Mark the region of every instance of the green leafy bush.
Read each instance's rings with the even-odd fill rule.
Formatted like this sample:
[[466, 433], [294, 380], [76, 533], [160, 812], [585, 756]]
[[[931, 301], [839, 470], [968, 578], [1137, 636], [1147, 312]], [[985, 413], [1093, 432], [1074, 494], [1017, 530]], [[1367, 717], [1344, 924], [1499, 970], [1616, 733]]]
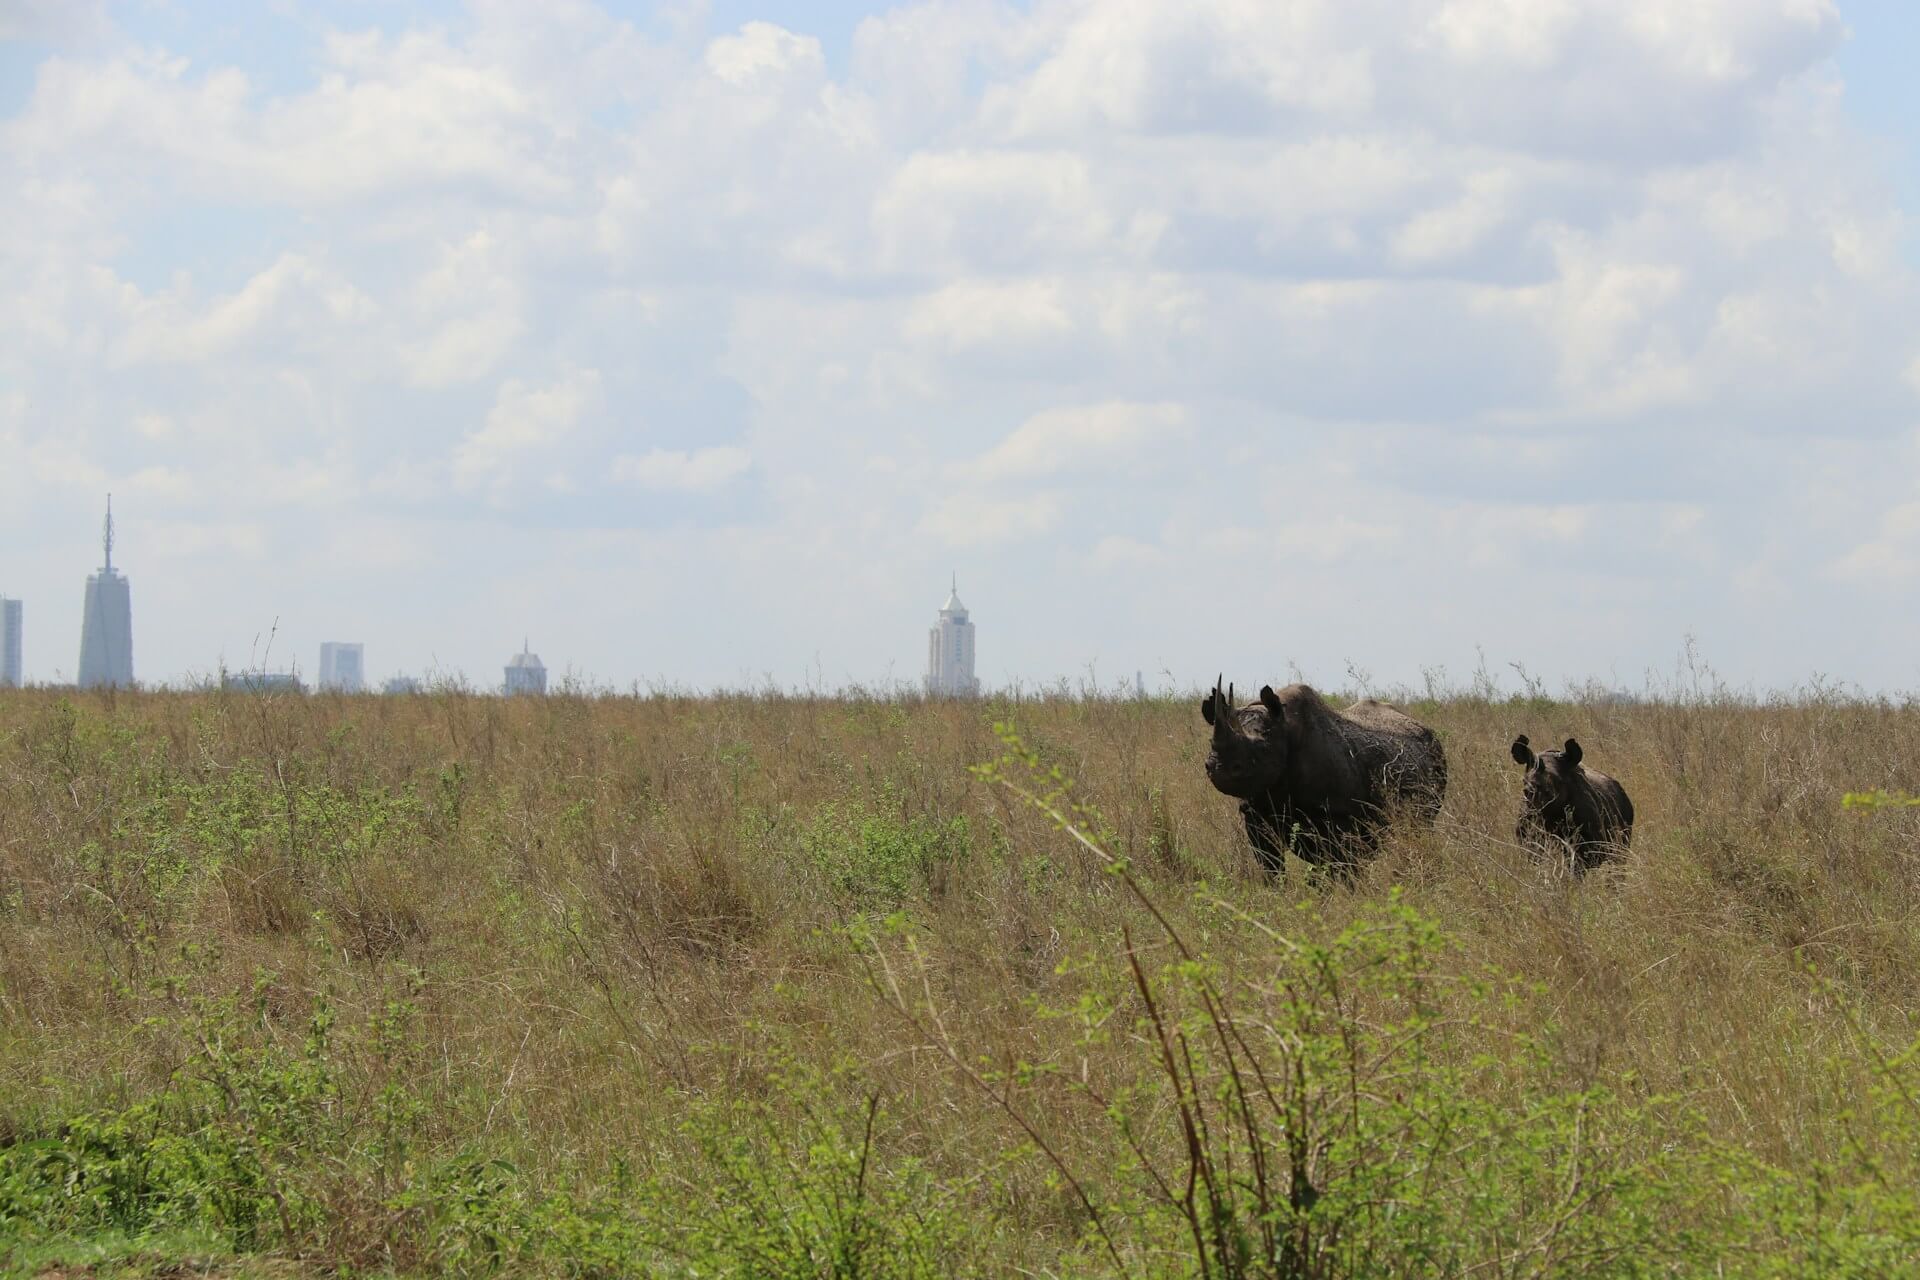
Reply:
[[944, 868], [969, 850], [972, 832], [965, 816], [941, 818], [925, 814], [902, 817], [891, 797], [883, 795], [863, 803], [827, 805], [817, 812], [803, 834], [801, 846], [807, 861], [823, 874], [838, 894], [856, 905], [891, 906], [937, 882]]

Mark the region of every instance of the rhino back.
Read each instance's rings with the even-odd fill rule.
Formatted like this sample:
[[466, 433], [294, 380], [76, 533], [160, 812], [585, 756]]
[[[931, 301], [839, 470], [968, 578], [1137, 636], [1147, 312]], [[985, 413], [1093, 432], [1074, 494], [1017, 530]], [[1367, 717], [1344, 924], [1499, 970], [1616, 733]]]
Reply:
[[1624, 835], [1630, 832], [1634, 819], [1633, 806], [1623, 786], [1611, 776], [1581, 765], [1581, 778], [1586, 785], [1579, 820], [1589, 839], [1604, 839], [1616, 830]]
[[1288, 791], [1294, 804], [1343, 812], [1385, 808], [1410, 799], [1431, 797], [1435, 802], [1445, 783], [1444, 762], [1436, 736], [1427, 727], [1388, 704], [1367, 698], [1342, 711], [1333, 710], [1308, 687], [1295, 685], [1279, 695], [1287, 710], [1289, 745]]

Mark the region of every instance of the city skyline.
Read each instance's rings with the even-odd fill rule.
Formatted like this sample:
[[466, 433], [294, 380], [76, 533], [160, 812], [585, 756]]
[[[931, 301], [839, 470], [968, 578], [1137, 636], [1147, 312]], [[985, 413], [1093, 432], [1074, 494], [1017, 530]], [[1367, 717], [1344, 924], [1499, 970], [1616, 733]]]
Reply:
[[[1002, 691], [1064, 687], [1147, 696], [1143, 671], [1101, 685], [1094, 667], [1033, 682], [1015, 678], [991, 687], [975, 675], [975, 630], [968, 608], [958, 599], [957, 572], [950, 574], [950, 591], [928, 633], [927, 669], [917, 681], [850, 679], [835, 687], [811, 677], [790, 687], [797, 689], [903, 692], [915, 690], [934, 697], [969, 696]], [[189, 690], [210, 687], [306, 691], [298, 660], [272, 668], [264, 655], [254, 662], [230, 667], [223, 655], [210, 668], [147, 682], [144, 687], [162, 690]], [[1512, 663], [1517, 683], [1488, 670], [1484, 653], [1478, 666], [1449, 684], [1440, 670], [1431, 670], [1423, 690], [1410, 683], [1379, 684], [1369, 672], [1350, 666], [1345, 673], [1349, 686], [1357, 678], [1360, 691], [1382, 690], [1410, 695], [1452, 689], [1528, 691], [1546, 686], [1524, 664]], [[88, 577], [84, 610], [90, 619], [98, 606], [109, 620], [117, 617], [121, 636], [131, 637], [128, 579], [113, 568], [114, 522], [109, 494], [102, 536], [103, 568]], [[375, 685], [364, 664], [365, 642], [321, 641], [312, 689], [316, 692], [366, 693]], [[94, 688], [79, 681], [23, 679], [23, 602], [0, 595], [0, 687], [8, 687], [8, 670], [14, 671], [13, 686]], [[441, 686], [485, 692], [464, 670], [429, 663], [424, 672], [397, 667], [379, 680], [382, 693], [415, 693]], [[522, 648], [507, 662], [501, 694], [547, 694], [549, 670], [523, 637]], [[1645, 689], [1675, 688], [1683, 678], [1721, 680], [1689, 635], [1669, 672], [1648, 669]], [[689, 687], [670, 678], [616, 684], [569, 667], [564, 679], [566, 690], [589, 694], [654, 688], [679, 692]], [[1634, 696], [1639, 690], [1627, 684], [1590, 678], [1567, 686], [1574, 692], [1605, 690], [1608, 696]], [[1163, 668], [1162, 692], [1182, 693], [1204, 686], [1204, 677], [1181, 679]], [[721, 690], [780, 687], [764, 675], [709, 687]], [[125, 644], [125, 678], [94, 682], [139, 688], [131, 676], [132, 645]], [[108, 598], [98, 584], [116, 582], [118, 594]], [[1320, 683], [1326, 689], [1346, 688], [1337, 678]], [[281, 639], [277, 621], [267, 634], [270, 642]], [[1300, 678], [1297, 665], [1290, 663], [1284, 678]], [[1747, 686], [1744, 693], [1779, 692]], [[102, 623], [101, 635], [113, 629]]]
[[135, 677], [173, 683], [228, 665], [311, 663], [319, 641], [364, 636], [379, 670], [462, 672], [490, 687], [523, 625], [561, 673], [607, 687], [891, 686], [919, 681], [927, 586], [959, 563], [993, 624], [977, 673], [989, 688], [1146, 671], [1152, 683], [1206, 684], [1215, 673], [1421, 688], [1428, 672], [1637, 688], [1693, 650], [1739, 687], [1788, 690], [1816, 679], [1896, 693], [1920, 682], [1920, 93], [1901, 56], [1920, 44], [1920, 6], [1888, 0], [1761, 0], [1712, 4], [1371, 0], [1359, 5], [871, 3], [574, 3], [540, 15], [490, 4], [181, 4], [13, 6], [0, 104], [0, 186], [10, 193], [0, 289], [0, 584], [28, 607], [27, 679], [77, 678], [76, 573], [94, 559], [97, 495], [112, 490], [140, 595]]
[[[79, 688], [106, 686], [137, 687], [132, 675], [130, 584], [113, 566], [114, 522], [109, 494], [102, 536], [103, 567], [88, 577], [83, 613], [80, 677], [73, 682]], [[957, 573], [951, 574], [950, 592], [929, 635], [929, 666], [919, 685], [931, 696], [974, 696], [983, 687], [975, 674], [974, 626], [957, 593]], [[208, 673], [151, 682], [154, 687], [202, 686], [216, 677], [221, 688], [303, 689], [298, 661], [274, 668], [263, 655], [258, 662], [230, 666], [222, 655]], [[313, 683], [314, 690], [359, 694], [368, 688], [364, 642], [321, 641]], [[545, 694], [548, 690], [548, 669], [524, 638], [522, 648], [505, 665], [502, 689], [506, 694]], [[0, 658], [14, 663], [13, 669], [0, 660], [0, 684], [5, 684], [8, 670], [15, 670], [13, 684], [23, 683], [18, 672], [22, 644], [21, 603], [0, 596]], [[384, 679], [389, 692], [411, 692], [421, 687], [417, 677], [398, 669]], [[464, 671], [437, 671], [442, 678], [464, 683]], [[64, 684], [56, 677], [41, 684]], [[270, 636], [278, 639], [277, 623]]]

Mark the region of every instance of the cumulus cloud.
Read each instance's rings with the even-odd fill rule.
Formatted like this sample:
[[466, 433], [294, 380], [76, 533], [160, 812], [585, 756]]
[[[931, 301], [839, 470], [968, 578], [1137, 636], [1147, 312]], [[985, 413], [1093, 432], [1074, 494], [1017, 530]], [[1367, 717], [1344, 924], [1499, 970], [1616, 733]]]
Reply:
[[726, 485], [745, 473], [751, 466], [751, 454], [737, 447], [723, 446], [688, 451], [655, 449], [641, 455], [621, 455], [614, 460], [613, 474], [618, 481], [649, 490], [710, 493]]
[[250, 278], [240, 289], [197, 308], [191, 298], [171, 294], [150, 298], [125, 290], [129, 323], [117, 354], [126, 363], [199, 363], [231, 357], [243, 346], [277, 338], [295, 341], [359, 327], [371, 319], [378, 306], [346, 278], [303, 255], [289, 252]]
[[981, 548], [1029, 539], [1053, 531], [1061, 522], [1062, 505], [1058, 496], [1048, 491], [1011, 498], [967, 491], [940, 499], [924, 515], [917, 528], [948, 546], [959, 548]]
[[946, 285], [916, 300], [907, 317], [908, 335], [938, 341], [959, 352], [998, 344], [1024, 350], [1072, 332], [1076, 323], [1068, 311], [1061, 281], [1042, 278], [998, 281], [968, 279]]
[[101, 0], [15, 0], [0, 10], [0, 40], [85, 42], [106, 37], [113, 29]]
[[1889, 509], [1879, 519], [1875, 537], [1851, 549], [1834, 564], [1834, 571], [1842, 578], [1867, 587], [1893, 588], [1920, 576], [1920, 502], [1908, 502]]
[[1177, 404], [1112, 403], [1051, 409], [1035, 414], [979, 459], [972, 469], [985, 477], [1042, 477], [1069, 470], [1082, 471], [1109, 467], [1138, 457], [1143, 451], [1180, 433], [1188, 421], [1185, 409]]
[[467, 436], [454, 451], [452, 473], [455, 484], [465, 490], [485, 486], [505, 489], [523, 470], [546, 474], [551, 462], [551, 448], [563, 442], [598, 395], [601, 379], [596, 369], [571, 370], [554, 383], [538, 387], [513, 379], [501, 386], [482, 426]]
[[[648, 636], [647, 668], [705, 682], [808, 660], [753, 648], [772, 609], [804, 647], [859, 678], [915, 658], [928, 575], [960, 558], [992, 671], [1041, 677], [1101, 655], [1128, 668], [1296, 658], [1336, 682], [1346, 658], [1406, 675], [1514, 631], [1553, 631], [1568, 675], [1644, 669], [1685, 633], [1769, 636], [1739, 654], [1757, 679], [1857, 661], [1863, 681], [1912, 684], [1910, 663], [1846, 647], [1893, 624], [1881, 585], [1920, 573], [1903, 444], [1920, 414], [1920, 291], [1902, 241], [1909, 226], [1847, 114], [1832, 58], [1845, 30], [1830, 0], [1354, 0], [1350, 3], [878, 1], [843, 49], [801, 10], [723, 30], [698, 6], [649, 24], [588, 0], [551, 4], [536, 27], [504, 0], [302, 32], [271, 59], [195, 33], [137, 43], [91, 6], [15, 5], [7, 32], [44, 44], [0, 146], [0, 532], [37, 552], [11, 591], [60, 600], [91, 556], [100, 494], [114, 488], [133, 557], [140, 525], [166, 531], [169, 609], [143, 628], [142, 671], [200, 669], [266, 618], [335, 631], [354, 600], [399, 665], [491, 666], [502, 613], [569, 619], [572, 665], [630, 679], [632, 617], [595, 612], [614, 573], [625, 609], [672, 617], [695, 594], [705, 628]], [[379, 575], [384, 544], [392, 566], [431, 566], [453, 604]], [[1233, 636], [1201, 620], [1226, 595], [1242, 601]], [[1810, 621], [1790, 634], [1766, 621], [1789, 598]]]
[[737, 34], [717, 38], [708, 44], [703, 58], [707, 71], [734, 88], [750, 89], [794, 77], [816, 80], [824, 73], [824, 56], [818, 39], [793, 33], [771, 22], [755, 21], [746, 23]]

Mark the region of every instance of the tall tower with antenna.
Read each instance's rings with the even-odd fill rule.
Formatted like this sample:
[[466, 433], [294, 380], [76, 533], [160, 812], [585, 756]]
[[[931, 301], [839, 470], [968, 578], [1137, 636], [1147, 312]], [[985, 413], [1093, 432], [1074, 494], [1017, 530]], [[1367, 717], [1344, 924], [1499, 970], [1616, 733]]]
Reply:
[[129, 581], [114, 569], [112, 561], [114, 534], [110, 494], [103, 532], [103, 567], [87, 577], [77, 684], [82, 688], [112, 687], [131, 688], [133, 684], [130, 591]]
[[950, 584], [950, 593], [929, 633], [928, 665], [925, 686], [929, 697], [970, 697], [979, 694], [979, 685], [975, 672], [974, 625], [966, 608], [957, 595], [957, 574]]

